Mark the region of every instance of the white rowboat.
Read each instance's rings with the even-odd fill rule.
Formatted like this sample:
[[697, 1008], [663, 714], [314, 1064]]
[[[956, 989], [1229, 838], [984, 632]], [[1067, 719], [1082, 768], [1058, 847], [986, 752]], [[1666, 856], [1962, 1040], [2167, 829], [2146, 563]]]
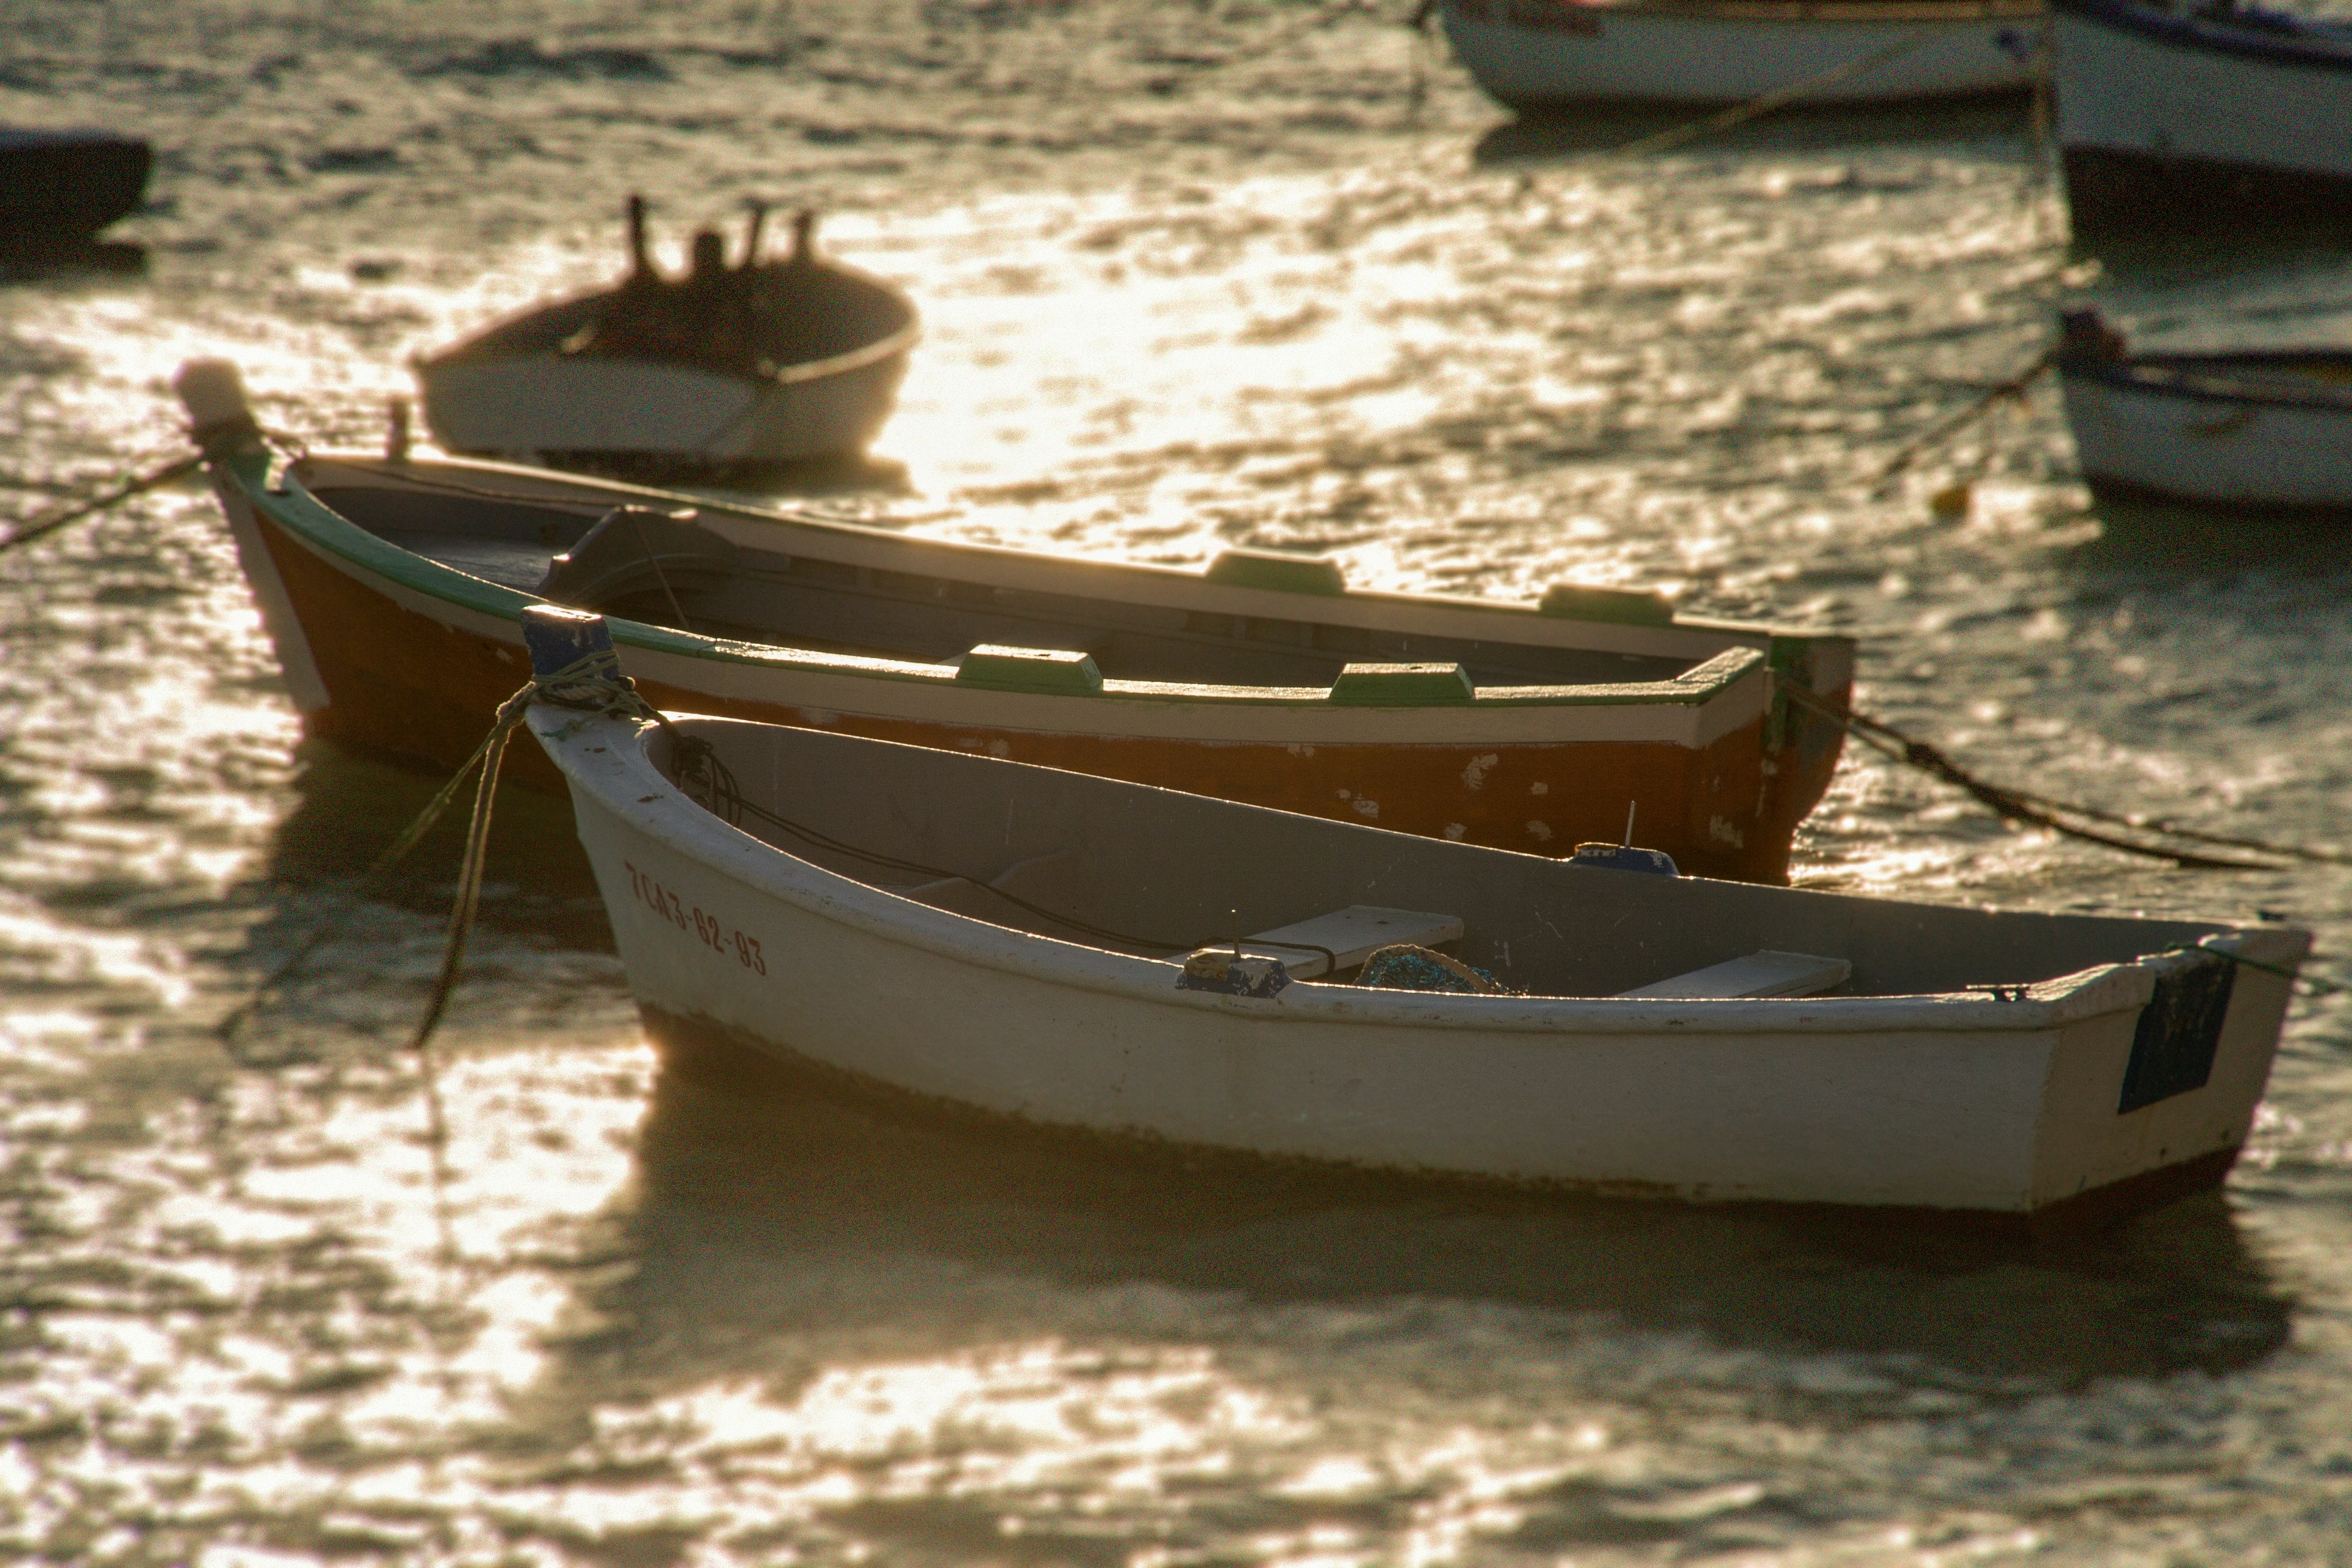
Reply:
[[1963, 97], [2020, 89], [2028, 84], [2043, 16], [2041, 0], [1442, 0], [1440, 14], [1452, 51], [1488, 94], [1515, 110], [1594, 101], [1702, 104], [1740, 102], [1801, 89], [1805, 100], [1824, 103], [1864, 103]]
[[2291, 349], [2220, 353], [2129, 353], [2088, 313], [2069, 321], [2066, 345], [2056, 364], [2084, 479], [2102, 497], [2149, 498], [2249, 510], [2352, 511], [2352, 349]]
[[[635, 994], [657, 1037], [723, 1037], [841, 1082], [1025, 1123], [1286, 1159], [1659, 1196], [1906, 1206], [2029, 1217], [2109, 1209], [2219, 1181], [2248, 1133], [2307, 935], [2297, 930], [1951, 908], [1617, 871], [1393, 833], [982, 757], [733, 720], [616, 717], [541, 703], [528, 722], [564, 776]], [[1486, 968], [1512, 993], [1455, 994], [1332, 983], [1382, 942], [1454, 947], [1454, 963]], [[526, 613], [542, 681], [605, 638], [599, 618], [541, 608]]]
[[759, 258], [757, 219], [740, 263], [729, 265], [709, 232], [698, 237], [695, 269], [678, 280], [661, 279], [645, 258], [641, 204], [631, 204], [633, 271], [619, 287], [529, 310], [417, 363], [427, 424], [451, 451], [652, 473], [698, 468], [741, 470], [862, 453], [889, 416], [919, 331], [914, 304], [894, 285], [815, 255], [809, 215], [801, 215], [793, 252], [780, 261]]
[[2054, 69], [2060, 140], [2071, 209], [2078, 230], [2200, 226], [2225, 214], [2234, 221], [2269, 225], [2352, 210], [2352, 26], [2304, 20], [2277, 12], [2221, 3], [2177, 11], [2141, 0], [2054, 0]]

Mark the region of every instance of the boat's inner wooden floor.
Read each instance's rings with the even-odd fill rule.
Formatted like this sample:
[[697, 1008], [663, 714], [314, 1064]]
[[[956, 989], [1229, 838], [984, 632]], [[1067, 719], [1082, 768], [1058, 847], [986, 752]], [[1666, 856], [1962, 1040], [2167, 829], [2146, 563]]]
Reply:
[[[1249, 616], [1004, 587], [952, 576], [952, 552], [941, 549], [936, 573], [876, 571], [806, 554], [792, 556], [741, 550], [727, 573], [646, 569], [577, 607], [720, 638], [925, 663], [952, 663], [980, 644], [1087, 651], [1107, 679], [1266, 688], [1328, 688], [1349, 661], [1457, 661], [1478, 686], [1593, 685], [1673, 680], [1696, 660], [1471, 638], [1409, 635], [1310, 619]], [[319, 499], [388, 542], [463, 573], [525, 593], [541, 593], [554, 557], [578, 544], [600, 514], [585, 507], [403, 489], [320, 488]]]

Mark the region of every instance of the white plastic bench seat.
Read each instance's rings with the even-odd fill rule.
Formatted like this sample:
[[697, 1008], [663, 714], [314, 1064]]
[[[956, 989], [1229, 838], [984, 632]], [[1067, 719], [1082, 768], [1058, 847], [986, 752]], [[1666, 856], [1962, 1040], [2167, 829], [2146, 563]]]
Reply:
[[[1378, 948], [1402, 943], [1430, 947], [1462, 938], [1465, 927], [1458, 916], [1372, 906], [1353, 906], [1246, 937], [1240, 943], [1244, 956], [1279, 959], [1293, 978], [1304, 980], [1358, 966]], [[1338, 961], [1335, 964], [1315, 949], [1328, 949]]]
[[1852, 970], [1846, 960], [1767, 950], [1615, 994], [1622, 999], [1747, 999], [1808, 996], [1825, 992], [1846, 981]]

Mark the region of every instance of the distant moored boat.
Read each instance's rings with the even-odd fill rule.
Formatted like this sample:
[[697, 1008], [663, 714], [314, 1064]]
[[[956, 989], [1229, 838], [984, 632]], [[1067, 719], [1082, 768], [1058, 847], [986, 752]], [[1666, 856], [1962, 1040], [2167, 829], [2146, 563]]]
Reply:
[[2256, 510], [2352, 511], [2352, 347], [2136, 353], [2092, 311], [2069, 312], [2057, 367], [2084, 479], [2102, 496], [2158, 499]]
[[2269, 223], [2352, 213], [2352, 25], [2314, 21], [2222, 0], [2179, 11], [2141, 0], [2054, 0], [2058, 129], [2070, 205], [2077, 227], [2157, 228], [2207, 224], [2224, 212], [2235, 221]]
[[1740, 102], [1802, 88], [1809, 102], [1858, 103], [1961, 97], [2020, 89], [2030, 81], [2043, 11], [2041, 0], [1440, 0], [1440, 15], [1454, 55], [1489, 94], [1514, 109], [1595, 101], [1703, 104]]
[[763, 261], [756, 210], [740, 259], [730, 264], [715, 231], [696, 235], [691, 268], [681, 279], [663, 278], [646, 255], [642, 202], [631, 199], [632, 271], [617, 287], [527, 311], [418, 363], [425, 417], [436, 438], [456, 452], [596, 468], [746, 468], [856, 455], [887, 421], [919, 331], [915, 306], [896, 286], [815, 254], [813, 214], [801, 214], [790, 254]]

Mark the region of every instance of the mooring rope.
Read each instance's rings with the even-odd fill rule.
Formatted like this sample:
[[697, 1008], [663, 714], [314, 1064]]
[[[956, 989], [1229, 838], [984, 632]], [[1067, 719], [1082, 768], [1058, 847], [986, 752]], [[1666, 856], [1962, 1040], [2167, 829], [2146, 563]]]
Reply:
[[108, 508], [165, 485], [201, 468], [206, 459], [200, 452], [179, 458], [129, 478], [105, 490], [16, 526], [0, 538], [0, 552], [13, 549]]
[[[1939, 748], [1910, 737], [1874, 717], [1834, 707], [1818, 694], [1791, 681], [1779, 687], [1794, 703], [1841, 726], [1846, 732], [1889, 758], [1926, 772], [1963, 791], [2000, 816], [2136, 855], [2169, 861], [2187, 869], [2281, 870], [2280, 860], [2352, 866], [2352, 852], [2320, 847], [2288, 845], [2241, 836], [2223, 835], [2053, 798], [1983, 780], [1962, 767]], [[2268, 860], [2205, 854], [2146, 839], [2168, 838], [2183, 843], [2247, 850], [2273, 858]], [[2080, 825], [2088, 822], [2141, 836], [2137, 840]]]
[[528, 683], [499, 705], [492, 727], [469, 757], [375, 860], [364, 869], [293, 952], [257, 985], [247, 1000], [215, 1026], [215, 1034], [231, 1044], [245, 1024], [328, 941], [340, 932], [376, 881], [415, 848], [444, 814], [478, 767], [481, 769], [439, 971], [425, 1018], [410, 1037], [408, 1048], [424, 1050], [446, 1008], [478, 908], [493, 798], [507, 744], [534, 701], [547, 701], [564, 707], [650, 718], [667, 727], [668, 720], [636, 694], [633, 683], [618, 674], [616, 656], [607, 650], [592, 654], [550, 677]]
[[1601, 156], [1612, 159], [1644, 156], [1675, 149], [1799, 101], [1889, 62], [1920, 46], [1928, 37], [1926, 29], [1916, 29], [1876, 49], [1789, 86], [1774, 89], [1703, 119], [1640, 138], [1610, 150]]
[[1874, 483], [1882, 486], [1897, 476], [1924, 452], [1945, 440], [2007, 400], [2021, 400], [2034, 383], [2055, 365], [2060, 351], [2055, 344], [2042, 352], [2023, 369], [1992, 386], [1964, 408], [1942, 419], [1906, 443], [1877, 475]]

